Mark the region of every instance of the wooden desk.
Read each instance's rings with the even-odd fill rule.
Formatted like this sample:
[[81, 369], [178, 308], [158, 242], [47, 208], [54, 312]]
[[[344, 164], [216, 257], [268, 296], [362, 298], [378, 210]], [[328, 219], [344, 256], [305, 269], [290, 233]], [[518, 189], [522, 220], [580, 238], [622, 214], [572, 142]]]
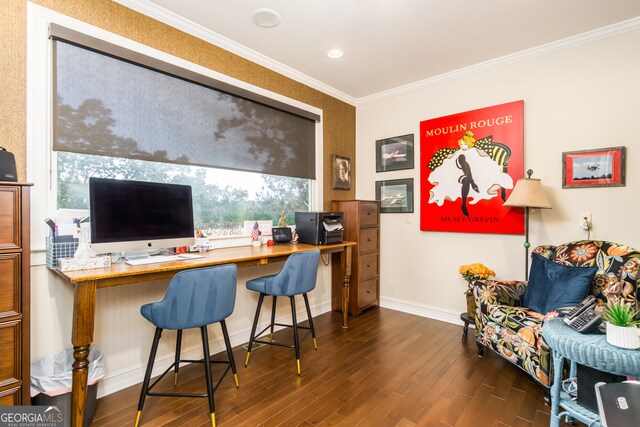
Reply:
[[88, 358], [94, 330], [96, 299], [96, 289], [162, 279], [169, 279], [179, 272], [187, 269], [233, 263], [240, 267], [258, 266], [283, 261], [292, 254], [317, 249], [323, 254], [332, 254], [332, 262], [337, 262], [339, 254], [343, 277], [343, 290], [342, 301], [343, 327], [347, 327], [349, 291], [349, 283], [351, 272], [351, 247], [355, 245], [354, 241], [318, 246], [304, 244], [296, 244], [255, 247], [251, 246], [217, 249], [208, 252], [204, 258], [133, 266], [122, 263], [105, 268], [67, 272], [54, 271], [74, 286], [74, 299], [72, 337], [74, 356], [72, 379], [72, 426], [81, 427], [85, 408], [89, 362]]

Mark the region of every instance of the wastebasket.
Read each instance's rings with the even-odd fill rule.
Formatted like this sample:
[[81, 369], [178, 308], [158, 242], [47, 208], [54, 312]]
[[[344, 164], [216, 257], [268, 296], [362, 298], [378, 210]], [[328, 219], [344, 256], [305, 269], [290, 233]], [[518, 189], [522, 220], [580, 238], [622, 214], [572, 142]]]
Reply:
[[[71, 426], [71, 400], [73, 353], [72, 348], [48, 356], [31, 364], [31, 405], [55, 406], [62, 411], [64, 420], [64, 427]], [[97, 395], [97, 383], [104, 375], [104, 356], [101, 350], [92, 348], [88, 357], [89, 365], [87, 394], [83, 422], [84, 427], [88, 427], [94, 417]]]

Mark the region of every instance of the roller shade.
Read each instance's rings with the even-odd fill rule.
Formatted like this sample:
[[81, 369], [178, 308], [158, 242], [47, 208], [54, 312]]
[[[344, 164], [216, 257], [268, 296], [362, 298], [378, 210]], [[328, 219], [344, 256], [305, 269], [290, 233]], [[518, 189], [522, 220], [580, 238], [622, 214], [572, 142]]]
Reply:
[[315, 179], [315, 124], [320, 116], [228, 84], [56, 25], [51, 24], [50, 32], [53, 41], [54, 97], [54, 150], [256, 172], [275, 175]]

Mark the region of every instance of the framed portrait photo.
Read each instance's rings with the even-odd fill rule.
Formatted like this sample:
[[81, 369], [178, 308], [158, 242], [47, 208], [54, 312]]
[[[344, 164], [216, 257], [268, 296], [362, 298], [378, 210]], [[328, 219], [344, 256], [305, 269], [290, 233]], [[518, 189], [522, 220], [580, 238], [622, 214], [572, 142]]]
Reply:
[[344, 190], [351, 190], [351, 160], [350, 158], [334, 155], [333, 158], [333, 189]]
[[381, 213], [410, 213], [414, 211], [414, 205], [413, 201], [414, 187], [413, 178], [407, 179], [400, 179], [380, 181], [376, 181], [376, 200], [381, 201]]
[[563, 179], [562, 188], [606, 187], [625, 186], [625, 146], [599, 149], [564, 152], [562, 155], [562, 175]]
[[376, 141], [376, 172], [380, 172], [397, 170], [410, 169], [414, 169], [414, 134], [405, 135], [389, 138]]

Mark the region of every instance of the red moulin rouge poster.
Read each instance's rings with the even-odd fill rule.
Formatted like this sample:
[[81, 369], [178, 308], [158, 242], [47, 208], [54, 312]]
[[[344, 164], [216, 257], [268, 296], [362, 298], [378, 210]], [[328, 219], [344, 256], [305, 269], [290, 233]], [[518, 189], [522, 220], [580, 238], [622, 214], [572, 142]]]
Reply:
[[508, 103], [423, 121], [420, 124], [421, 211], [420, 226], [423, 231], [469, 232], [477, 233], [524, 234], [524, 215], [522, 209], [503, 207], [504, 202], [518, 179], [524, 176], [523, 147], [523, 100]]

